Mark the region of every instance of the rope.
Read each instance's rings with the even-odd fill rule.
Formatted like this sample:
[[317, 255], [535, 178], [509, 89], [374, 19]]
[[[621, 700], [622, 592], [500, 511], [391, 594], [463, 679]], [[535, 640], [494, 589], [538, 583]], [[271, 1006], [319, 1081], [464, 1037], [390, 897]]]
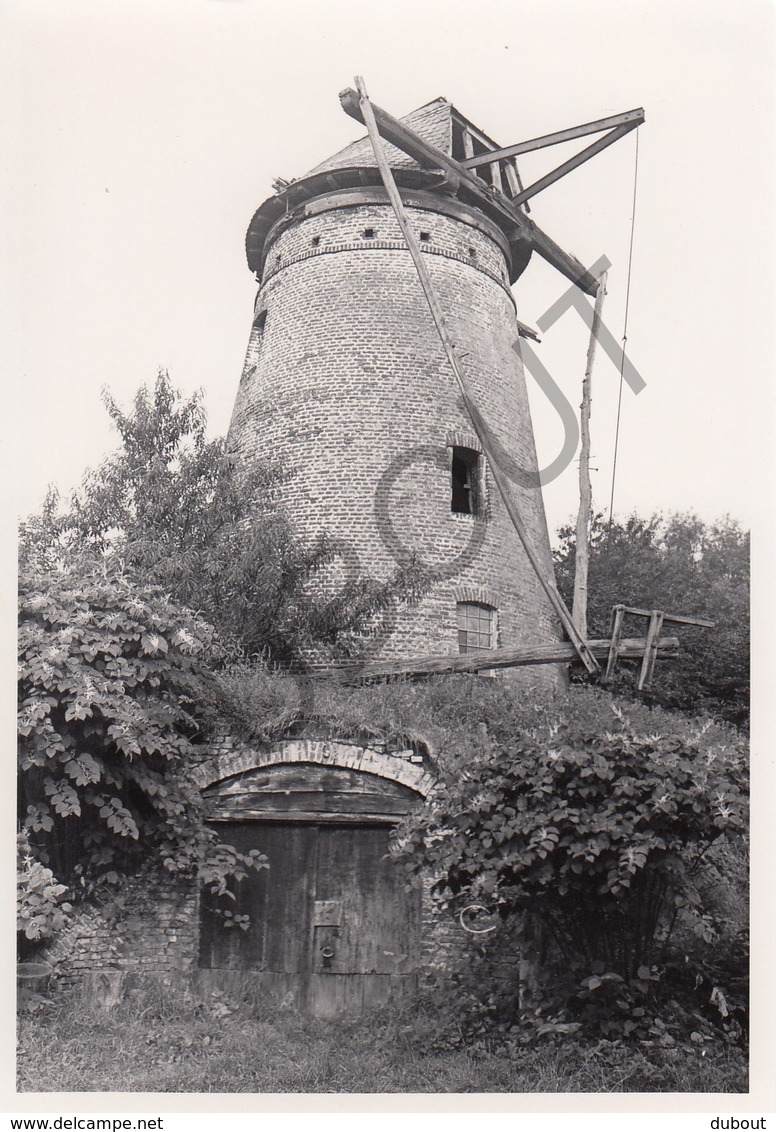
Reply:
[[638, 128], [635, 132], [636, 140], [631, 225], [626, 288], [626, 296], [623, 331], [616, 425], [609, 513], [608, 534], [611, 534], [619, 439], [624, 375], [624, 369], [626, 358], [625, 350], [627, 341], [627, 335], [634, 239], [637, 190], [638, 179], [639, 133]]

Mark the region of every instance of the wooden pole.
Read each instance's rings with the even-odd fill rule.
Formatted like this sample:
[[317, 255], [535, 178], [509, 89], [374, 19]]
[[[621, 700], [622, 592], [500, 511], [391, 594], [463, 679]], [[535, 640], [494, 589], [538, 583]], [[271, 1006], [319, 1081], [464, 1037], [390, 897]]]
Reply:
[[611, 637], [607, 665], [603, 682], [609, 682], [612, 678], [619, 655], [620, 643], [622, 639], [623, 624], [625, 611], [624, 605], [616, 605], [612, 611]]
[[[366, 679], [400, 677], [419, 677], [477, 672], [487, 670], [572, 662], [576, 655], [574, 647], [569, 641], [539, 645], [524, 645], [519, 647], [494, 650], [484, 650], [457, 656], [430, 656], [399, 660], [359, 662], [350, 661], [316, 670], [311, 676], [316, 680], [340, 680], [346, 682], [357, 682]], [[644, 658], [647, 643], [646, 637], [630, 638], [619, 637], [618, 642], [618, 657], [628, 659]], [[679, 641], [676, 637], [654, 637], [651, 643], [659, 656], [678, 656]], [[611, 643], [610, 639], [594, 639], [586, 642], [592, 653], [605, 660], [610, 653]]]
[[[505, 159], [546, 147], [577, 139], [581, 137], [627, 125], [630, 129], [640, 126], [644, 121], [644, 108], [638, 108], [628, 112], [612, 116], [546, 135], [495, 150], [493, 154], [499, 160]], [[476, 168], [492, 159], [489, 154], [481, 154], [477, 156], [467, 154], [462, 164], [468, 168]]]
[[640, 691], [651, 681], [657, 656], [659, 635], [661, 631], [665, 616], [662, 611], [654, 610], [651, 615], [647, 635], [643, 660], [636, 688]]
[[592, 490], [589, 467], [590, 457], [590, 427], [592, 375], [604, 296], [606, 292], [607, 273], [600, 277], [596, 296], [584, 378], [582, 385], [582, 400], [580, 409], [581, 441], [579, 467], [580, 500], [576, 526], [575, 570], [572, 615], [575, 626], [583, 638], [587, 638], [587, 618], [589, 543], [592, 502]]
[[455, 377], [464, 404], [489, 465], [505, 507], [537, 577], [585, 667], [591, 674], [599, 671], [599, 665], [576, 628], [569, 612], [552, 581], [545, 577], [543, 567], [533, 546], [510, 488], [508, 479], [492, 451], [489, 439], [480, 423], [481, 418], [459, 365], [442, 310], [418, 243], [410, 225], [389, 164], [387, 160], [363, 79], [359, 76], [355, 80], [360, 99], [360, 109], [369, 134], [379, 171], [414, 263], [439, 336]]
[[[562, 249], [503, 194], [493, 192], [478, 175], [437, 147], [426, 141], [408, 127], [378, 107], [374, 107], [370, 104], [375, 119], [379, 120], [381, 134], [392, 144], [425, 166], [444, 171], [452, 184], [456, 181], [474, 195], [478, 205], [487, 215], [496, 214], [511, 221], [519, 231], [530, 237], [537, 253], [587, 294], [596, 295], [597, 279], [580, 262]], [[345, 112], [366, 125], [360, 93], [349, 89], [340, 93], [340, 102]]]

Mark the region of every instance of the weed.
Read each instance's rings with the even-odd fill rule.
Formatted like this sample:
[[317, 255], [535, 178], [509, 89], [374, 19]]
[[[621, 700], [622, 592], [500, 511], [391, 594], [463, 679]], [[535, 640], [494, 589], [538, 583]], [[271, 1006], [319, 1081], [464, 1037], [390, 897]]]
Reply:
[[678, 1044], [669, 1050], [646, 1045], [636, 1048], [619, 1041], [584, 1041], [573, 1036], [555, 1037], [525, 1045], [505, 1037], [468, 1039], [450, 1022], [447, 1010], [433, 999], [385, 1007], [365, 1017], [321, 1021], [279, 1008], [260, 995], [241, 1001], [219, 992], [204, 993], [147, 982], [110, 1010], [92, 1004], [76, 990], [54, 998], [35, 1013], [20, 1016], [17, 1085], [21, 1092], [75, 1091], [263, 1093], [669, 1092], [745, 1092], [747, 1066], [740, 1050], [715, 1042]]

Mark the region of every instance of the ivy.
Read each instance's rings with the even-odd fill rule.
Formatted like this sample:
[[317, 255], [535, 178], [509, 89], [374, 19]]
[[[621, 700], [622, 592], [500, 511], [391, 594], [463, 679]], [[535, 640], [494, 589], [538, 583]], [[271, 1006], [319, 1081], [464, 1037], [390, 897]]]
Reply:
[[440, 898], [454, 910], [477, 903], [497, 911], [504, 921], [521, 914], [541, 930], [542, 938], [566, 963], [603, 964], [603, 971], [631, 981], [660, 955], [680, 908], [699, 908], [701, 901], [694, 883], [694, 866], [720, 837], [740, 835], [746, 826], [746, 762], [743, 742], [730, 733], [724, 743], [718, 731], [677, 718], [674, 732], [666, 716], [655, 731], [636, 728], [614, 703], [610, 727], [600, 728], [599, 711], [588, 713], [571, 700], [560, 723], [530, 735], [496, 726], [488, 748], [467, 765], [459, 764], [444, 778], [430, 804], [405, 823], [398, 844], [409, 872], [432, 871]]
[[58, 882], [52, 871], [36, 859], [26, 834], [20, 834], [17, 838], [17, 930], [25, 940], [36, 943], [47, 939], [67, 924], [71, 905], [62, 899], [68, 887]]
[[265, 862], [256, 854], [246, 856], [221, 843], [206, 823], [201, 800], [186, 770], [198, 753], [195, 705], [204, 663], [219, 655], [212, 627], [156, 586], [144, 584], [100, 562], [83, 560], [51, 570], [22, 569], [20, 592], [19, 657], [19, 735], [20, 821], [32, 865], [26, 866], [25, 938], [40, 940], [61, 924], [50, 909], [33, 913], [33, 907], [58, 895], [53, 873], [88, 893], [100, 884], [154, 863], [175, 874], [197, 874], [215, 893], [228, 893], [230, 881]]

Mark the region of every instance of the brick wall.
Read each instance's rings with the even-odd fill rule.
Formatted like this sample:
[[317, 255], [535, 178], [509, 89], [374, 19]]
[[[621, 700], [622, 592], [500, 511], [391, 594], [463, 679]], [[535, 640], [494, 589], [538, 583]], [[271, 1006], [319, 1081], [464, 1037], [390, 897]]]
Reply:
[[[39, 956], [56, 966], [59, 983], [65, 987], [85, 980], [100, 998], [109, 1001], [137, 977], [150, 976], [176, 982], [197, 972], [199, 956], [199, 889], [194, 880], [164, 874], [132, 878], [115, 896], [104, 890], [98, 904], [76, 905], [69, 927]], [[229, 779], [251, 767], [303, 761], [347, 767], [390, 776], [422, 793], [433, 786], [434, 772], [432, 761], [407, 749], [396, 753], [330, 740], [303, 740], [280, 743], [265, 751], [255, 750], [226, 735], [210, 745], [207, 754], [192, 767], [192, 778], [205, 787], [222, 778]], [[456, 965], [471, 942], [452, 916], [436, 912], [427, 881], [423, 895], [421, 954], [421, 974], [441, 973]], [[386, 770], [387, 761], [395, 761], [395, 770]]]
[[151, 879], [144, 877], [132, 879], [115, 898], [100, 903], [76, 906], [70, 925], [43, 954], [43, 958], [56, 965], [60, 981], [65, 986], [91, 975], [112, 972], [118, 975], [148, 975], [173, 979], [192, 972], [196, 968], [199, 942], [199, 899], [197, 886], [193, 882], [164, 876]]
[[[498, 646], [557, 641], [560, 629], [486, 469], [484, 516], [454, 514], [450, 508], [451, 444], [478, 447], [391, 207], [374, 202], [318, 212], [279, 226], [269, 244], [257, 307], [262, 316], [251, 337], [230, 430], [229, 446], [244, 461], [278, 457], [290, 475], [280, 494], [300, 535], [309, 539], [324, 529], [339, 538], [343, 556], [326, 581], [332, 587], [344, 585], [360, 573], [384, 579], [413, 552], [440, 577], [434, 588], [414, 609], [403, 609], [380, 643], [385, 657], [457, 652], [456, 590], [486, 588], [498, 610]], [[413, 207], [408, 214], [427, 257], [427, 264], [479, 407], [509, 455], [529, 474], [536, 474], [536, 457], [524, 376], [518, 353], [516, 314], [502, 242], [461, 219]], [[523, 481], [513, 486], [531, 536], [549, 575], [552, 565], [541, 491]], [[520, 679], [553, 689], [563, 685], [563, 669], [548, 666], [520, 672]]]
[[[173, 982], [194, 974], [198, 968], [199, 934], [199, 896], [196, 885], [164, 878], [150, 885], [146, 881], [132, 883], [121, 892], [124, 906], [120, 909], [83, 905], [76, 908], [68, 929], [59, 935], [54, 943], [40, 953], [40, 957], [56, 966], [59, 985], [68, 986], [85, 981], [95, 983], [95, 977], [108, 976], [117, 981], [107, 981], [106, 987], [122, 986], [126, 978], [148, 976]], [[453, 916], [436, 909], [429, 893], [430, 881], [425, 886], [423, 896], [420, 971], [422, 979], [454, 969], [473, 944]]]

